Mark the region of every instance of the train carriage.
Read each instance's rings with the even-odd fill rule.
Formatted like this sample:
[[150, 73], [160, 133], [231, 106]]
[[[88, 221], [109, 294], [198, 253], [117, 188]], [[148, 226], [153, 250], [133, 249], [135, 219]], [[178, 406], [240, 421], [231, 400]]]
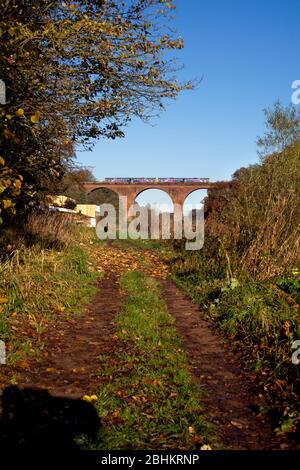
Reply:
[[185, 183], [207, 183], [211, 180], [208, 178], [153, 178], [125, 177], [127, 178], [120, 177], [115, 178], [105, 178], [105, 182], [115, 184], [124, 184], [147, 183], [170, 183], [174, 184]]

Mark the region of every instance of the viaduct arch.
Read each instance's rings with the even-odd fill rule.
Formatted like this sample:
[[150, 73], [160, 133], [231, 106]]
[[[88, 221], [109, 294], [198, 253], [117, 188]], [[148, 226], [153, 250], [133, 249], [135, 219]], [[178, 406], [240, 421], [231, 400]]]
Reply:
[[85, 190], [89, 193], [99, 189], [108, 189], [115, 192], [119, 196], [127, 196], [127, 210], [133, 205], [137, 196], [144, 191], [150, 189], [159, 189], [167, 193], [170, 197], [173, 203], [179, 205], [182, 209], [183, 207], [185, 199], [193, 192], [199, 189], [212, 189], [218, 187], [218, 183], [208, 182], [199, 182], [195, 183], [191, 182], [173, 183], [166, 182], [162, 183], [159, 182], [155, 183], [145, 183], [141, 182], [129, 184], [121, 183], [99, 182], [86, 182], [84, 185]]

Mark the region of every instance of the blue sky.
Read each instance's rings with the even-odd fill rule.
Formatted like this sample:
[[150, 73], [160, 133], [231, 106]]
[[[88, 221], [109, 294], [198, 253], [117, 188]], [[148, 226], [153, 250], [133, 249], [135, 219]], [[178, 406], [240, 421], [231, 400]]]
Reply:
[[[185, 40], [185, 49], [177, 54], [186, 68], [179, 73], [182, 78], [203, 78], [196, 91], [186, 92], [176, 101], [171, 102], [153, 127], [134, 120], [126, 130], [126, 137], [115, 141], [103, 140], [97, 143], [92, 152], [78, 152], [79, 162], [92, 168], [96, 177], [100, 179], [111, 176], [208, 177], [214, 180], [228, 179], [237, 168], [257, 162], [255, 139], [264, 131], [263, 108], [272, 105], [277, 98], [285, 104], [291, 103], [291, 83], [300, 78], [300, 64], [299, 60], [300, 44], [300, 0], [175, 0], [177, 10], [174, 24], [178, 32]], [[147, 202], [146, 192], [144, 194], [143, 202]]]

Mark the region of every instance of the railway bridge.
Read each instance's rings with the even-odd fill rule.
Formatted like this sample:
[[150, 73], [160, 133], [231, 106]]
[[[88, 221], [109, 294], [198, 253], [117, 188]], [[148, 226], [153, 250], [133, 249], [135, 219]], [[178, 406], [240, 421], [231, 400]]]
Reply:
[[187, 181], [188, 178], [176, 179], [176, 181], [168, 181], [163, 179], [150, 181], [145, 178], [138, 179], [118, 178], [113, 179], [111, 178], [104, 181], [94, 182], [88, 182], [84, 183], [84, 187], [87, 192], [90, 193], [99, 189], [108, 189], [114, 191], [119, 196], [127, 196], [127, 209], [129, 209], [134, 203], [138, 195], [149, 189], [158, 189], [167, 193], [170, 197], [173, 203], [179, 205], [182, 209], [183, 207], [185, 199], [193, 192], [200, 189], [208, 189], [217, 188], [219, 183], [211, 182], [206, 178], [193, 178], [194, 181]]

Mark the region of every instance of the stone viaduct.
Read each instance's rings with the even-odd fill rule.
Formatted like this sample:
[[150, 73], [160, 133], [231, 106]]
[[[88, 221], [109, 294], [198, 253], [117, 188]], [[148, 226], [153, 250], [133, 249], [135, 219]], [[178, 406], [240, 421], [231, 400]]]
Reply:
[[88, 182], [84, 183], [85, 190], [89, 193], [99, 189], [110, 189], [120, 196], [127, 196], [127, 209], [133, 205], [137, 196], [147, 189], [158, 189], [167, 193], [172, 200], [173, 204], [179, 204], [182, 208], [186, 198], [193, 192], [200, 189], [210, 189], [218, 187], [218, 183], [208, 182], [202, 182], [192, 183], [186, 182], [174, 183], [162, 182], [148, 183], [142, 182], [126, 184], [127, 183], [113, 183], [104, 181], [106, 182]]

